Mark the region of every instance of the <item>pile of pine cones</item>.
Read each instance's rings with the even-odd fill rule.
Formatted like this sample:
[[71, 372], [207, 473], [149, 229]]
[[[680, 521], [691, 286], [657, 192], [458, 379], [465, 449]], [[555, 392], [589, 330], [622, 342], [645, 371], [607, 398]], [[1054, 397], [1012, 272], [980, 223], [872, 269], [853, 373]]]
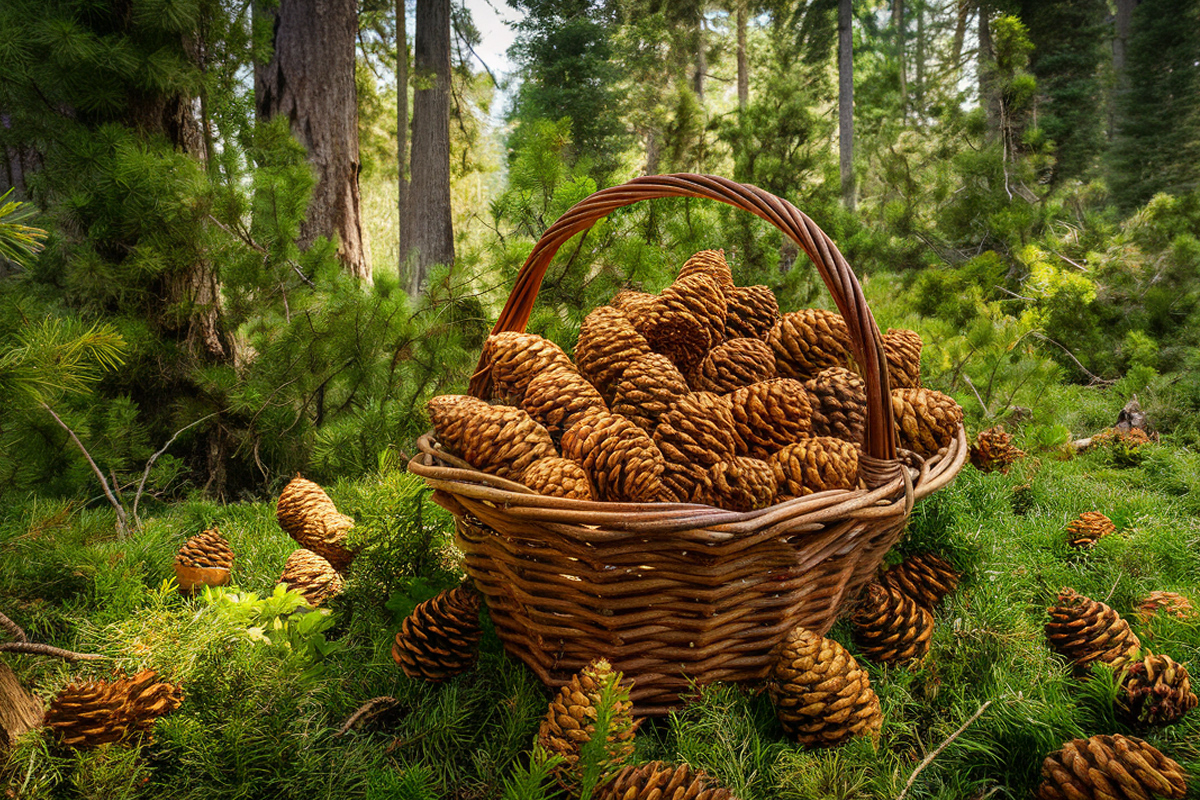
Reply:
[[[692, 502], [745, 512], [824, 490], [860, 488], [859, 459], [866, 438], [866, 383], [850, 369], [850, 339], [844, 320], [834, 312], [814, 308], [781, 314], [776, 298], [766, 286], [736, 287], [723, 251], [705, 250], [685, 262], [676, 280], [658, 295], [624, 291], [585, 317], [572, 359], [557, 345], [535, 334], [504, 332], [488, 337], [483, 360], [490, 373], [490, 403], [469, 396], [445, 395], [431, 399], [428, 408], [439, 446], [480, 470], [519, 482], [540, 494], [577, 499], [622, 502]], [[883, 338], [893, 392], [891, 399], [901, 447], [929, 457], [953, 442], [962, 420], [962, 409], [948, 396], [919, 386], [921, 339], [913, 330], [890, 330]]]

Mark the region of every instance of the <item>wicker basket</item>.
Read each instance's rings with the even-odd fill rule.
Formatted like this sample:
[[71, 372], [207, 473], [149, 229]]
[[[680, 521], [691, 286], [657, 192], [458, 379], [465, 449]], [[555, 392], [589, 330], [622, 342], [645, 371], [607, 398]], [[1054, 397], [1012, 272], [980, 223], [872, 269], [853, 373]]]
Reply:
[[[632, 693], [637, 715], [663, 715], [697, 684], [761, 680], [769, 669], [771, 649], [798, 623], [823, 634], [873, 574], [902, 531], [914, 501], [950, 483], [964, 463], [968, 449], [962, 427], [951, 446], [927, 460], [897, 449], [882, 340], [853, 271], [828, 237], [793, 205], [757, 188], [710, 176], [684, 174], [646, 177], [594, 193], [567, 212], [545, 232], [524, 265], [494, 331], [523, 331], [547, 265], [561, 245], [614, 209], [648, 198], [703, 197], [739, 207], [774, 224], [809, 254], [848, 325], [854, 357], [866, 382], [868, 402], [867, 450], [860, 462], [866, 489], [826, 491], [743, 514], [695, 504], [605, 503], [546, 497], [512, 481], [486, 474], [442, 451], [429, 433], [419, 440], [419, 452], [408, 467], [435, 488], [433, 499], [457, 516], [458, 545], [465, 554], [465, 569], [486, 599], [491, 618], [507, 650], [528, 665], [547, 685], [560, 685], [595, 657], [604, 656], [635, 682]], [[483, 397], [488, 376], [482, 363], [469, 391]]]

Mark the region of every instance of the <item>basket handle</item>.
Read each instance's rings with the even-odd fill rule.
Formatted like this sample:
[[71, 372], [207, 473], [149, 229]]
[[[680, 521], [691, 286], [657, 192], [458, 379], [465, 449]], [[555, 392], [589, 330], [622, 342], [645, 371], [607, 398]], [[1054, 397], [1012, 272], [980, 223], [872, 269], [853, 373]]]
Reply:
[[[853, 355], [863, 371], [867, 396], [866, 454], [887, 461], [896, 459], [896, 439], [893, 423], [887, 365], [881, 336], [853, 270], [829, 237], [807, 216], [789, 202], [759, 188], [715, 176], [683, 173], [640, 177], [623, 184], [595, 192], [572, 207], [544, 232], [519, 272], [516, 283], [491, 333], [524, 331], [548, 266], [561, 246], [612, 211], [642, 200], [670, 197], [690, 197], [712, 199], [749, 212], [776, 226], [805, 252], [817, 268], [847, 326]], [[486, 399], [489, 368], [482, 356], [469, 388], [470, 394]]]

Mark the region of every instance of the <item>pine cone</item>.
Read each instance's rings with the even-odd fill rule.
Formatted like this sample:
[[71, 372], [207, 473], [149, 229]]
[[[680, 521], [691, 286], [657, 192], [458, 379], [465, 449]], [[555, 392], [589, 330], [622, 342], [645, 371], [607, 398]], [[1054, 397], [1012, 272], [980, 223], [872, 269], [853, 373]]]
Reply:
[[923, 660], [930, 648], [935, 621], [930, 611], [915, 600], [894, 587], [876, 581], [868, 584], [864, 597], [860, 599], [851, 617], [855, 640], [865, 656], [874, 662], [892, 664]]
[[659, 761], [644, 764], [626, 766], [610, 780], [599, 787], [593, 797], [597, 800], [737, 800], [728, 790], [719, 786], [714, 779], [702, 770], [694, 770], [687, 765], [671, 766]]
[[692, 385], [695, 390], [726, 394], [740, 387], [749, 386], [773, 378], [775, 373], [775, 358], [768, 343], [753, 338], [737, 338], [728, 340], [710, 350], [699, 366]]
[[432, 398], [427, 405], [440, 444], [479, 470], [502, 477], [517, 480], [534, 460], [558, 454], [548, 430], [520, 408], [464, 402], [458, 395], [443, 395]]
[[180, 686], [155, 681], [156, 673], [150, 669], [112, 682], [96, 681], [69, 684], [52, 700], [43, 724], [55, 731], [63, 744], [78, 748], [88, 748], [121, 741], [136, 735], [149, 733], [157, 717], [175, 711], [182, 702], [183, 694]]
[[919, 335], [914, 331], [906, 329], [888, 329], [887, 333], [882, 337], [884, 353], [888, 366], [890, 388], [919, 388], [921, 384], [920, 379], [920, 356], [923, 343]]
[[679, 464], [694, 464], [705, 468], [734, 457], [736, 449], [732, 408], [728, 399], [712, 393], [692, 392], [679, 398], [661, 418], [654, 432], [654, 439], [666, 460]]
[[782, 643], [768, 677], [767, 688], [784, 731], [807, 747], [835, 746], [854, 736], [869, 735], [876, 739], [882, 724], [882, 713], [878, 699], [869, 682], [867, 674], [839, 643], [798, 626], [791, 630]]
[[1097, 511], [1087, 511], [1068, 524], [1066, 531], [1069, 544], [1076, 548], [1092, 547], [1102, 538], [1116, 532], [1115, 524], [1106, 516], [1102, 513]]
[[562, 435], [578, 418], [581, 413], [590, 408], [609, 409], [598, 390], [571, 365], [556, 365], [540, 373], [529, 382], [521, 405], [532, 419], [546, 428], [554, 441], [560, 440]]
[[1160, 611], [1180, 619], [1186, 620], [1196, 616], [1195, 609], [1191, 601], [1186, 597], [1174, 592], [1157, 590], [1152, 592], [1138, 604], [1138, 616], [1145, 624]]
[[1027, 454], [1011, 444], [1012, 436], [1005, 431], [1001, 425], [980, 432], [970, 450], [970, 462], [979, 470], [986, 473], [996, 471], [1007, 474], [1011, 464]]
[[536, 334], [506, 331], [487, 336], [483, 349], [483, 360], [491, 372], [491, 396], [493, 400], [518, 405], [524, 400], [527, 386], [534, 377], [554, 367], [573, 367], [568, 356], [558, 345]]
[[1103, 662], [1119, 669], [1136, 656], [1141, 646], [1139, 639], [1132, 631], [1126, 621], [1107, 605], [1078, 594], [1073, 589], [1065, 588], [1060, 591], [1056, 605], [1048, 609], [1051, 619], [1045, 626], [1045, 632], [1051, 648], [1072, 662], [1076, 674], [1081, 676], [1086, 674], [1094, 663]]
[[594, 496], [586, 472], [580, 464], [568, 459], [554, 456], [537, 460], [527, 469], [522, 478], [522, 483], [541, 495], [580, 500], [593, 500]]
[[320, 606], [329, 598], [341, 593], [344, 587], [343, 579], [328, 561], [310, 550], [301, 548], [292, 552], [285, 563], [284, 569], [277, 583], [281, 583], [290, 591], [296, 591], [303, 595], [307, 603], [314, 608]]
[[182, 546], [175, 557], [174, 568], [180, 592], [191, 593], [205, 586], [218, 586], [227, 584], [230, 579], [233, 560], [233, 552], [230, 543], [222, 536], [217, 528], [213, 527], [188, 539]]
[[608, 694], [612, 703], [605, 756], [601, 764], [601, 776], [621, 770], [632, 757], [634, 750], [634, 738], [639, 722], [634, 720], [629, 696], [630, 682], [623, 682], [621, 673], [613, 671], [608, 661], [602, 658], [593, 661], [562, 687], [552, 700], [539, 728], [538, 743], [552, 753], [563, 756], [565, 762], [555, 771], [559, 780], [564, 786], [573, 786], [579, 782], [581, 775], [580, 752], [596, 733], [595, 723], [603, 695]]
[[1085, 739], [1073, 739], [1045, 758], [1042, 768], [1043, 781], [1035, 793], [1036, 800], [1149, 800], [1154, 795], [1174, 800], [1182, 800], [1187, 794], [1185, 775], [1180, 765], [1141, 739], [1119, 735], [1100, 735]]
[[632, 362], [626, 369], [615, 390], [612, 411], [628, 418], [645, 431], [652, 433], [661, 417], [677, 399], [690, 392], [687, 382], [677, 368], [666, 356], [656, 353], [650, 353]]
[[717, 250], [710, 249], [697, 252], [687, 260], [681, 268], [677, 276], [677, 280], [698, 274], [704, 274], [714, 279], [724, 295], [735, 288], [730, 268], [723, 249]]
[[627, 366], [635, 360], [651, 352], [649, 344], [623, 312], [609, 306], [601, 306], [589, 313], [582, 323], [575, 351], [575, 358], [579, 370], [599, 391], [611, 406], [616, 386]]
[[709, 480], [694, 495], [691, 500], [724, 509], [745, 512], [767, 507], [772, 504], [777, 492], [777, 480], [773, 467], [762, 460], [745, 457], [737, 457], [727, 461], [719, 462], [709, 469]]
[[1164, 725], [1176, 722], [1187, 712], [1197, 706], [1198, 699], [1191, 689], [1189, 672], [1185, 666], [1164, 655], [1148, 655], [1141, 660], [1133, 662], [1124, 675], [1117, 704], [1125, 718], [1132, 724], [1153, 725]]
[[836, 312], [820, 309], [808, 309], [784, 314], [779, 323], [770, 333], [769, 342], [775, 351], [777, 375], [803, 380], [813, 377], [829, 367], [844, 366], [849, 362], [850, 339], [844, 320]]
[[804, 383], [812, 411], [812, 435], [834, 437], [853, 443], [860, 449], [865, 448], [866, 426], [866, 384], [861, 377], [845, 368], [835, 367], [823, 371]]
[[681, 463], [665, 460], [662, 478], [663, 492], [660, 499], [666, 502], [695, 503], [708, 503], [713, 493], [711, 468], [686, 462]]
[[785, 446], [811, 434], [812, 412], [807, 393], [802, 383], [793, 379], [777, 378], [737, 389], [729, 395], [735, 427], [737, 453], [765, 460]]
[[935, 554], [926, 552], [910, 555], [901, 563], [883, 572], [880, 578], [881, 582], [896, 589], [915, 600], [924, 607], [933, 610], [945, 596], [953, 592], [957, 587], [960, 576], [948, 562]]
[[963, 409], [950, 397], [936, 390], [921, 389], [896, 389], [891, 392], [892, 412], [897, 427], [900, 446], [924, 457], [931, 457], [953, 442], [963, 419]]
[[748, 287], [737, 287], [726, 291], [727, 309], [725, 336], [732, 338], [752, 338], [766, 341], [781, 318], [777, 299], [767, 286], [757, 285]]
[[830, 437], [811, 437], [801, 439], [786, 446], [770, 456], [767, 460], [774, 470], [778, 485], [777, 502], [832, 489], [854, 489], [858, 483], [858, 450], [848, 442]]
[[481, 601], [479, 594], [471, 585], [465, 584], [443, 591], [433, 598], [419, 604], [404, 621], [394, 640], [391, 656], [408, 677], [433, 682], [442, 682], [471, 668], [478, 658], [478, 645], [482, 632], [479, 616]]
[[349, 565], [357, 554], [347, 546], [347, 531], [354, 526], [353, 518], [339, 513], [332, 501], [320, 486], [297, 475], [282, 491], [277, 504], [277, 519], [282, 529], [301, 546], [325, 558], [338, 571], [342, 573]]
[[679, 279], [661, 293], [656, 303], [647, 307], [642, 315], [634, 321], [638, 331], [642, 333], [652, 350], [667, 355], [683, 374], [691, 372], [702, 360], [710, 349], [723, 341], [726, 310], [724, 295], [716, 281], [707, 274], [694, 274]]
[[589, 478], [596, 500], [617, 502], [655, 502], [662, 498], [663, 487], [661, 482], [664, 466], [663, 455], [647, 433], [623, 416], [609, 412], [594, 411], [582, 416], [564, 435], [562, 441], [563, 455], [581, 465]]
[[631, 321], [641, 316], [647, 307], [657, 301], [657, 295], [633, 290], [622, 290], [615, 295], [609, 305], [622, 311]]

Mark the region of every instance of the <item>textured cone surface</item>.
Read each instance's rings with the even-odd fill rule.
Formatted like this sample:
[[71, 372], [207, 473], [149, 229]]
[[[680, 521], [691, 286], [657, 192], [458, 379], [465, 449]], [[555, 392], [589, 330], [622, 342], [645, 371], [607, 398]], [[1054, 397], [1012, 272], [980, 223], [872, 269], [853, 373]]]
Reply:
[[865, 446], [866, 424], [866, 385], [862, 378], [850, 370], [840, 367], [834, 367], [823, 371], [814, 378], [803, 383], [810, 400], [812, 418], [811, 425], [813, 435], [834, 437], [853, 443], [861, 449]]
[[1086, 674], [1094, 663], [1101, 662], [1120, 668], [1129, 662], [1141, 648], [1140, 642], [1127, 623], [1110, 607], [1067, 588], [1060, 591], [1056, 605], [1048, 609], [1051, 619], [1045, 626], [1045, 633], [1050, 647], [1073, 663], [1076, 674]]
[[712, 468], [686, 462], [680, 463], [665, 460], [662, 482], [664, 492], [661, 499], [668, 502], [691, 502], [708, 503], [712, 495]]
[[283, 583], [288, 590], [300, 592], [311, 607], [318, 607], [328, 599], [340, 593], [344, 587], [342, 578], [330, 563], [319, 555], [309, 550], [301, 548], [294, 551], [289, 555], [278, 583]]
[[730, 267], [725, 257], [724, 249], [716, 250], [711, 249], [697, 252], [687, 260], [681, 268], [677, 276], [677, 280], [700, 274], [708, 275], [715, 281], [725, 295], [735, 288]]
[[665, 355], [650, 353], [634, 361], [628, 366], [615, 390], [612, 411], [628, 418], [644, 430], [652, 433], [662, 415], [667, 411], [676, 400], [690, 392], [689, 386], [677, 367]]
[[536, 334], [507, 331], [487, 336], [483, 350], [484, 361], [491, 370], [492, 399], [520, 404], [524, 398], [527, 386], [533, 378], [552, 367], [561, 366], [572, 367], [570, 359], [558, 345]]
[[482, 632], [479, 619], [480, 597], [472, 587], [463, 585], [442, 592], [433, 598], [418, 605], [404, 621], [394, 640], [391, 656], [408, 677], [433, 682], [441, 682], [465, 671], [474, 665], [478, 656], [478, 645]]
[[662, 498], [663, 486], [661, 480], [664, 468], [663, 454], [645, 431], [623, 416], [609, 412], [594, 411], [581, 417], [564, 435], [562, 441], [563, 455], [583, 466], [597, 500], [619, 502], [655, 502]]
[[906, 329], [889, 329], [883, 337], [883, 347], [888, 366], [890, 388], [920, 388], [920, 356], [923, 343], [919, 335], [914, 331]]
[[723, 340], [726, 309], [724, 295], [716, 281], [707, 274], [694, 274], [678, 280], [662, 292], [656, 303], [648, 306], [636, 321], [638, 330], [642, 332], [651, 349], [667, 356], [685, 374], [691, 372], [702, 360], [709, 350]]
[[626, 316], [632, 320], [641, 316], [647, 307], [657, 301], [657, 295], [644, 292], [629, 290], [621, 290], [612, 300], [610, 305], [624, 312]]
[[871, 582], [851, 617], [855, 641], [868, 659], [878, 663], [895, 664], [924, 659], [930, 648], [935, 621], [930, 611], [896, 588], [877, 582]]
[[845, 648], [835, 641], [798, 626], [791, 631], [782, 643], [768, 677], [768, 690], [783, 728], [792, 737], [802, 744], [811, 747], [833, 746], [857, 735], [877, 736], [882, 724], [882, 714], [877, 696], [871, 687], [867, 675]]
[[679, 464], [693, 464], [704, 467], [710, 467], [720, 461], [725, 461], [734, 457], [736, 450], [732, 407], [728, 399], [712, 393], [694, 392], [679, 398], [662, 417], [654, 433], [654, 439], [667, 460]]
[[739, 337], [752, 338], [766, 341], [781, 318], [777, 299], [767, 286], [757, 285], [748, 287], [736, 287], [726, 292], [727, 307], [726, 324], [726, 336], [732, 338]]
[[431, 398], [428, 404], [431, 419], [444, 420], [445, 439], [435, 420], [435, 431], [442, 446], [478, 469], [505, 478], [517, 480], [534, 460], [558, 454], [549, 432], [523, 409], [506, 406], [466, 403], [454, 395]]
[[207, 568], [232, 569], [234, 555], [232, 548], [227, 539], [214, 527], [192, 537], [187, 540], [176, 554], [175, 562], [187, 566]]
[[1197, 696], [1191, 689], [1189, 672], [1185, 666], [1164, 655], [1150, 655], [1140, 660], [1132, 663], [1125, 674], [1118, 697], [1118, 705], [1128, 722], [1149, 725], [1162, 725], [1174, 723], [1197, 705]]
[[583, 321], [575, 351], [575, 357], [579, 370], [600, 392], [606, 401], [611, 404], [616, 386], [627, 366], [639, 357], [651, 352], [649, 344], [623, 312], [610, 306], [601, 306], [591, 311]]
[[1084, 513], [1068, 524], [1066, 531], [1069, 544], [1076, 548], [1091, 547], [1102, 538], [1116, 532], [1115, 524], [1103, 513], [1095, 511], [1082, 512]]
[[182, 702], [183, 694], [180, 686], [156, 681], [156, 673], [149, 669], [112, 682], [97, 681], [67, 685], [53, 700], [45, 716], [45, 725], [55, 731], [62, 743], [77, 748], [87, 748], [120, 741], [136, 734], [149, 732], [156, 718], [176, 710]]
[[1138, 614], [1144, 623], [1160, 612], [1181, 619], [1188, 619], [1195, 616], [1195, 609], [1191, 601], [1186, 597], [1174, 592], [1157, 590], [1152, 592], [1138, 604]]
[[354, 526], [353, 518], [339, 513], [332, 501], [320, 486], [297, 475], [284, 489], [279, 498], [277, 506], [277, 518], [281, 526], [298, 544], [328, 560], [338, 572], [346, 570], [356, 554], [347, 547], [347, 531]]
[[526, 471], [521, 480], [528, 487], [542, 495], [580, 500], [595, 500], [586, 472], [582, 466], [574, 461], [556, 456], [551, 456], [534, 462]]
[[957, 588], [960, 577], [958, 573], [947, 561], [932, 553], [919, 553], [908, 556], [902, 563], [887, 570], [880, 578], [881, 582], [896, 589], [915, 600], [925, 608], [934, 609], [942, 599]]
[[836, 366], [843, 366], [848, 363], [850, 340], [844, 320], [837, 313], [822, 309], [807, 309], [784, 314], [779, 323], [770, 333], [769, 342], [775, 353], [777, 373], [781, 376], [804, 380], [815, 376], [825, 369]]
[[983, 472], [999, 471], [1006, 474], [1013, 463], [1027, 454], [1012, 444], [1012, 436], [1000, 426], [980, 432], [971, 446], [969, 455], [972, 465]]
[[596, 733], [595, 724], [603, 692], [610, 691], [613, 701], [604, 757], [600, 766], [602, 775], [619, 770], [629, 762], [634, 752], [634, 738], [638, 724], [633, 717], [629, 691], [632, 683], [622, 680], [622, 674], [614, 671], [605, 659], [597, 659], [571, 678], [552, 699], [539, 727], [538, 743], [551, 752], [562, 756], [564, 761], [557, 771], [558, 779], [565, 785], [577, 784], [581, 776], [580, 752]]
[[694, 770], [686, 765], [671, 766], [659, 761], [627, 766], [599, 788], [594, 796], [598, 800], [738, 800], [729, 790], [719, 786], [715, 780], [702, 770]]
[[736, 338], [727, 340], [709, 351], [698, 368], [694, 384], [696, 390], [725, 394], [740, 388], [771, 379], [775, 374], [775, 364], [773, 352], [768, 344], [757, 339], [747, 338]]
[[743, 512], [764, 508], [772, 504], [776, 495], [777, 481], [773, 467], [764, 461], [747, 457], [737, 457], [729, 461], [719, 462], [709, 469], [709, 480], [706, 485], [693, 499], [698, 502], [724, 509]]
[[811, 437], [798, 440], [782, 448], [767, 459], [776, 475], [778, 497], [780, 501], [833, 489], [854, 489], [858, 483], [858, 449], [848, 442], [830, 437]]
[[543, 371], [529, 382], [521, 405], [531, 418], [547, 429], [553, 439], [557, 440], [578, 418], [580, 414], [590, 408], [608, 409], [607, 405], [598, 390], [571, 365], [564, 366], [558, 365]]
[[933, 390], [919, 388], [915, 389], [894, 389], [891, 394], [892, 409], [901, 447], [912, 451], [924, 457], [930, 457], [953, 442], [963, 418], [963, 411], [953, 398]]
[[812, 429], [812, 411], [807, 392], [802, 383], [793, 379], [777, 378], [737, 389], [729, 395], [735, 427], [737, 453], [764, 460], [785, 446], [809, 435]]
[[1037, 800], [1149, 800], [1156, 797], [1180, 800], [1187, 795], [1185, 775], [1180, 765], [1146, 742], [1135, 737], [1099, 735], [1086, 739], [1073, 739], [1045, 758], [1041, 772], [1043, 781], [1034, 794]]

